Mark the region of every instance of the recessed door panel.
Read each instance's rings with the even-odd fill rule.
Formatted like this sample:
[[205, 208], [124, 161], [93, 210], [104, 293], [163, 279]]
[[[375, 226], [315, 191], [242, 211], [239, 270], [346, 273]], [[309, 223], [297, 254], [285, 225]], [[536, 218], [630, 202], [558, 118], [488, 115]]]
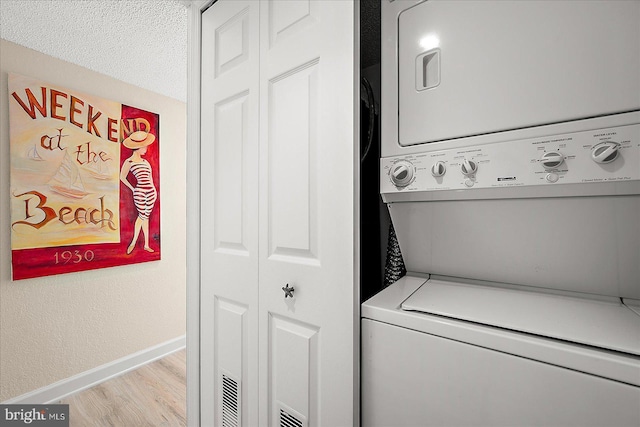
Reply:
[[295, 1], [285, 0], [269, 0], [269, 34], [270, 44], [273, 45], [284, 38], [293, 37], [298, 33], [304, 31], [304, 28], [315, 23], [317, 12], [316, 2], [308, 0], [299, 0]]
[[319, 331], [317, 327], [276, 315], [271, 315], [269, 320], [270, 324], [269, 383], [270, 397], [271, 425], [278, 426], [282, 417], [313, 425], [318, 425], [318, 374], [319, 362], [318, 357]]
[[245, 8], [240, 12], [232, 17], [215, 30], [215, 76], [217, 77], [223, 73], [228, 71], [247, 59], [249, 54], [249, 8]]
[[242, 379], [244, 369], [243, 364], [246, 355], [243, 349], [247, 336], [247, 308], [244, 304], [240, 304], [222, 299], [217, 297], [216, 301], [215, 312], [216, 319], [215, 328], [216, 364], [218, 369], [227, 372], [236, 379]]
[[317, 79], [318, 61], [316, 60], [269, 80], [269, 120], [268, 124], [269, 172], [269, 207], [266, 213], [269, 217], [269, 244], [271, 257], [285, 259], [291, 262], [317, 262], [318, 233], [317, 226], [317, 184], [316, 180], [317, 166]]
[[228, 99], [223, 100], [215, 105], [214, 127], [216, 141], [225, 141], [214, 145], [214, 166], [215, 184], [213, 196], [215, 200], [214, 227], [214, 239], [216, 250], [238, 255], [248, 255], [248, 245], [247, 240], [251, 238], [246, 230], [249, 218], [247, 194], [247, 161], [246, 156], [249, 148], [245, 128], [248, 118], [248, 92], [245, 91]]
[[215, 314], [214, 332], [215, 366], [217, 390], [215, 407], [219, 409], [217, 413], [218, 421], [217, 425], [242, 426], [243, 411], [246, 418], [248, 408], [241, 403], [247, 399], [247, 390], [243, 393], [242, 383], [246, 375], [248, 356], [247, 351], [248, 325], [247, 306], [220, 298], [216, 298], [214, 310]]

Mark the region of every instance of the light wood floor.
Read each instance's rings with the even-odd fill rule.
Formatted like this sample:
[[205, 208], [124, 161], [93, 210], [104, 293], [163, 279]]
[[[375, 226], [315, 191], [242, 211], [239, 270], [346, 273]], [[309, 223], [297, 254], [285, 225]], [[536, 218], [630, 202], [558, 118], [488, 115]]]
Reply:
[[178, 427], [186, 425], [186, 351], [182, 350], [118, 377], [63, 399], [60, 403], [69, 404], [70, 427], [100, 427], [104, 426], [123, 427]]

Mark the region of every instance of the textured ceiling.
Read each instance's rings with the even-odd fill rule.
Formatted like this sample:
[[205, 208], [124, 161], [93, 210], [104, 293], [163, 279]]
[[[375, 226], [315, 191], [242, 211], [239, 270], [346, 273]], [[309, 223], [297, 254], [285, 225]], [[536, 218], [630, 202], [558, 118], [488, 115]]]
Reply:
[[[187, 80], [187, 9], [184, 0], [0, 0], [0, 37], [7, 40], [110, 76], [117, 79], [186, 102]], [[380, 62], [380, 0], [360, 0], [361, 24], [361, 68], [365, 68]]]
[[178, 0], [0, 0], [0, 37], [18, 44], [107, 75], [116, 79], [186, 102], [187, 82], [187, 38], [188, 34], [187, 9], [184, 3]]

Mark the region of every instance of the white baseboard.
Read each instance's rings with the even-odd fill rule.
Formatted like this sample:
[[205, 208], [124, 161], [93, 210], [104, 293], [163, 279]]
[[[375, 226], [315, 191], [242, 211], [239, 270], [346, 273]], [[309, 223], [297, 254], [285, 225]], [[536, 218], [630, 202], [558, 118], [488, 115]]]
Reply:
[[63, 398], [111, 379], [180, 350], [186, 347], [186, 337], [182, 336], [127, 356], [41, 388], [2, 402], [2, 404], [44, 404], [55, 403]]

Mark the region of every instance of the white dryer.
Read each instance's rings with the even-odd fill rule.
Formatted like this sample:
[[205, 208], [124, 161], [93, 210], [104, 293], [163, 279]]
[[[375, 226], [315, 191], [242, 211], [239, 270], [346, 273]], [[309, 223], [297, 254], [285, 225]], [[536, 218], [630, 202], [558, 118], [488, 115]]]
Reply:
[[524, 425], [547, 426], [640, 426], [640, 1], [466, 2], [383, 0], [382, 127], [381, 192], [391, 214], [408, 275], [362, 305], [362, 426]]

